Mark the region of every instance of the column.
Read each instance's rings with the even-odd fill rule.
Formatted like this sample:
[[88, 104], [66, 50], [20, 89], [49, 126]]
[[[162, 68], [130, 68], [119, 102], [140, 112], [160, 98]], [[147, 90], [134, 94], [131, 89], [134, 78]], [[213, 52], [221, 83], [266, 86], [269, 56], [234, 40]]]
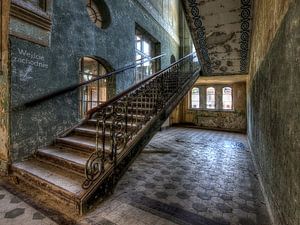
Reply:
[[9, 52], [8, 54], [9, 48], [8, 49], [9, 24], [10, 0], [5, 1], [0, 1], [0, 12], [1, 10], [0, 19], [0, 33], [1, 37], [0, 38], [1, 41], [0, 46], [1, 61], [0, 70], [0, 174], [3, 174], [7, 172], [7, 167], [9, 160], [9, 151], [10, 147], [9, 140], [10, 139], [9, 134], [9, 107], [10, 103], [9, 92], [10, 88], [9, 87], [9, 76], [8, 65], [9, 63], [8, 58]]

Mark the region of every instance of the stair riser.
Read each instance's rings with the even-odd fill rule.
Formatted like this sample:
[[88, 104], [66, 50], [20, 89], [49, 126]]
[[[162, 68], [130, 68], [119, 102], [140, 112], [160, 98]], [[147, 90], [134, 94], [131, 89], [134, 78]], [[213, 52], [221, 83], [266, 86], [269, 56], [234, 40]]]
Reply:
[[[67, 148], [71, 148], [75, 150], [76, 151], [80, 151], [78, 152], [83, 153], [83, 151], [89, 155], [91, 155], [94, 151], [95, 153], [95, 148], [90, 148], [90, 149], [85, 146], [86, 147], [81, 147], [80, 145], [73, 143], [66, 142], [57, 140], [57, 144], [59, 144], [59, 145]], [[111, 153], [110, 148], [111, 150], [111, 146], [110, 144], [106, 146], [106, 156], [109, 157]], [[99, 146], [101, 149], [102, 147], [101, 142]]]
[[51, 164], [63, 169], [66, 169], [76, 173], [82, 176], [85, 174], [85, 167], [71, 162], [65, 160], [54, 156], [39, 152], [37, 152], [36, 156], [38, 159], [47, 163], [51, 163]]
[[81, 152], [83, 151], [85, 153], [90, 154], [94, 152], [95, 151], [95, 147], [92, 147], [84, 145], [77, 143], [75, 143], [59, 139], [57, 139], [56, 142], [58, 144], [68, 148], [73, 148], [71, 149], [77, 150]]

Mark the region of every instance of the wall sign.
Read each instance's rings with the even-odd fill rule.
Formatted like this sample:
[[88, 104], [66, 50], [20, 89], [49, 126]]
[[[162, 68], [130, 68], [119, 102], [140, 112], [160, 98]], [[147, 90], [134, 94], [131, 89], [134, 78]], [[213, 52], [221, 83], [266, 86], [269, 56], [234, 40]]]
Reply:
[[31, 66], [40, 68], [44, 69], [48, 69], [48, 67], [49, 67], [47, 63], [45, 63], [45, 57], [42, 55], [33, 51], [29, 51], [25, 49], [19, 48], [17, 48], [17, 56], [13, 56], [12, 59], [12, 63], [20, 63], [26, 65], [31, 65]]

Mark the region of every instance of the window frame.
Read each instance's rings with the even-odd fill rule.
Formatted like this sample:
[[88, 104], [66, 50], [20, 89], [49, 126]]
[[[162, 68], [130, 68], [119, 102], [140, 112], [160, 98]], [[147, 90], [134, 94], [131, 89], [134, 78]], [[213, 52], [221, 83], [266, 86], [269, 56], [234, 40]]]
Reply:
[[[217, 101], [216, 90], [215, 86], [210, 86], [208, 87], [207, 87], [205, 92], [206, 94], [205, 108], [208, 110], [216, 110], [217, 108], [217, 103], [216, 105]], [[213, 108], [209, 108], [208, 105], [208, 95], [209, 97], [208, 92], [209, 89], [213, 89], [214, 91], [214, 95], [213, 93], [214, 99], [214, 104]]]
[[[233, 91], [233, 88], [230, 86], [223, 86], [222, 89], [222, 110], [227, 111], [232, 111], [234, 107]], [[224, 89], [226, 88], [230, 88], [231, 92], [231, 107], [230, 109], [224, 108]]]
[[[235, 103], [234, 90], [233, 86], [230, 84], [223, 84], [225, 85], [219, 84], [214, 84], [210, 85], [204, 84], [197, 84], [193, 86], [192, 87], [189, 92], [186, 105], [187, 109], [193, 111], [193, 110], [197, 111], [201, 111], [230, 112], [234, 112], [235, 108], [234, 103]], [[224, 88], [227, 87], [231, 88], [231, 91], [232, 105], [231, 109], [223, 109], [223, 88]], [[207, 108], [207, 89], [209, 88], [214, 88], [215, 92], [215, 108]], [[192, 105], [192, 89], [196, 87], [199, 88], [200, 93], [199, 96], [200, 101], [199, 102], [199, 108], [193, 108]], [[222, 92], [218, 91], [221, 87]]]
[[[190, 96], [189, 94], [190, 98], [190, 101], [189, 108], [193, 110], [201, 109], [201, 87], [199, 86], [193, 86], [190, 92]], [[192, 91], [194, 88], [198, 88], [199, 92], [199, 106], [198, 108], [194, 108], [192, 104], [193, 100], [192, 102], [192, 93], [193, 95]]]

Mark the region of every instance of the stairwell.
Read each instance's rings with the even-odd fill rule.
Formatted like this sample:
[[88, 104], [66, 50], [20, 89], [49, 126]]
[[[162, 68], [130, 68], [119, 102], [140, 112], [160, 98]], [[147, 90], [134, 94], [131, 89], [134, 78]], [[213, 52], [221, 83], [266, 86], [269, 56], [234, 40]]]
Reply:
[[13, 163], [11, 167], [11, 176], [16, 178], [16, 186], [22, 186], [31, 197], [38, 198], [39, 194], [55, 203], [50, 206], [58, 210], [65, 208], [79, 215], [86, 213], [96, 200], [101, 200], [111, 193], [117, 182], [130, 164], [138, 154], [160, 128], [163, 123], [192, 86], [199, 76], [200, 68], [194, 61], [195, 54], [190, 54], [163, 70], [151, 76], [116, 96], [107, 102], [91, 110], [82, 122], [54, 140], [53, 144], [36, 150], [35, 154], [28, 160], [21, 162]]

